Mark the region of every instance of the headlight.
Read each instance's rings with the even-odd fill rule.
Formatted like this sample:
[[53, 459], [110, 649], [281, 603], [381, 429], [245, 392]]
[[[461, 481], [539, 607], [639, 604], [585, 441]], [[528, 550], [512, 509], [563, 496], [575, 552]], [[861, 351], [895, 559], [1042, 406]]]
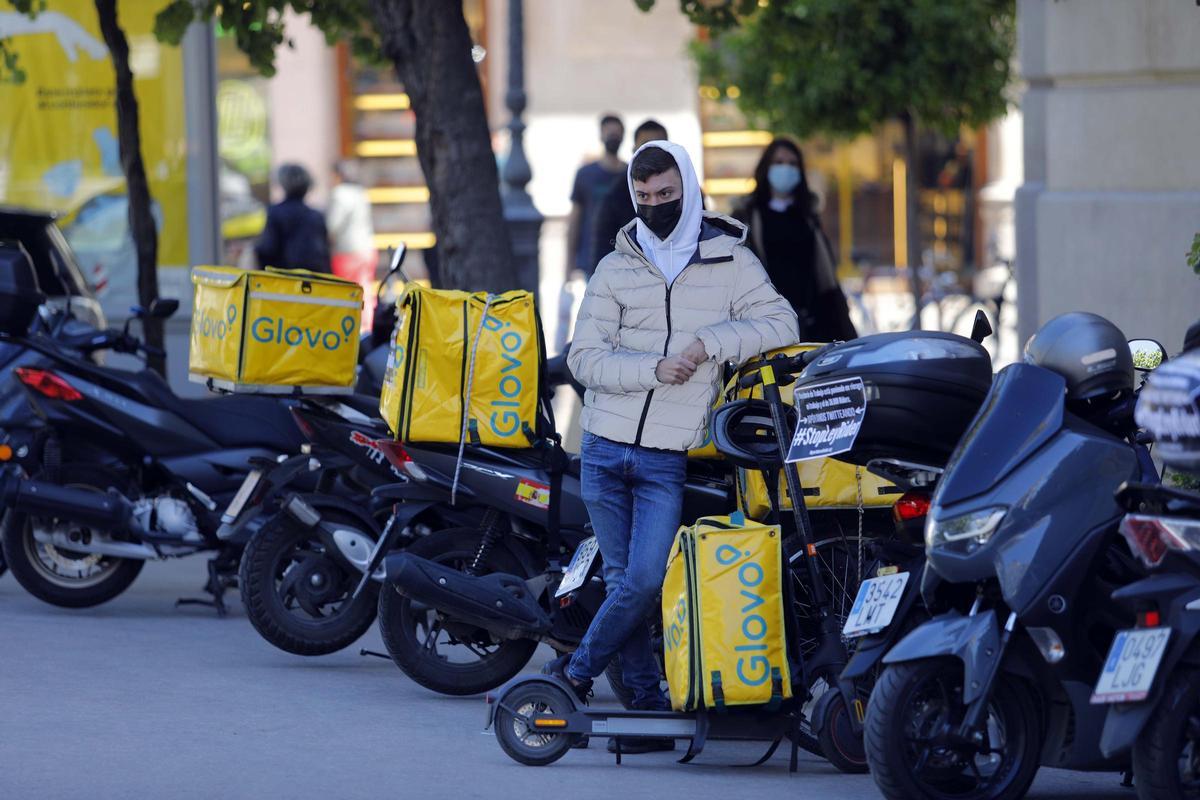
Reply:
[[966, 543], [967, 551], [973, 550], [986, 543], [1002, 521], [1007, 511], [1006, 507], [993, 507], [944, 519], [931, 515], [926, 522], [925, 537], [927, 549], [960, 542]]

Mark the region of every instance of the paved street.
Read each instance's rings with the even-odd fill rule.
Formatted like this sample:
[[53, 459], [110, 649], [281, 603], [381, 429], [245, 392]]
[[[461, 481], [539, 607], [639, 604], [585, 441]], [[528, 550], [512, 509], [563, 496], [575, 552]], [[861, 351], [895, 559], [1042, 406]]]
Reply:
[[[283, 654], [259, 639], [236, 605], [224, 621], [202, 608], [174, 609], [173, 599], [202, 584], [203, 561], [196, 559], [172, 564], [150, 564], [128, 594], [99, 609], [73, 613], [31, 599], [8, 574], [0, 579], [0, 798], [28, 800], [150, 798], [490, 798], [566, 795], [577, 798], [686, 798], [774, 797], [877, 798], [869, 776], [844, 777], [819, 760], [805, 756], [798, 775], [789, 777], [782, 752], [768, 766], [748, 771], [725, 766], [755, 759], [757, 747], [710, 746], [702, 765], [679, 766], [667, 754], [631, 757], [619, 769], [601, 748], [573, 752], [555, 766], [538, 770], [519, 766], [505, 757], [491, 736], [481, 733], [485, 707], [479, 698], [458, 699], [436, 696], [408, 681], [388, 661], [359, 657], [356, 650], [312, 661]], [[1133, 798], [1132, 792], [1118, 789], [1116, 775], [1044, 774], [1031, 797]], [[361, 645], [383, 649], [374, 632]], [[611, 700], [604, 686], [597, 701]]]

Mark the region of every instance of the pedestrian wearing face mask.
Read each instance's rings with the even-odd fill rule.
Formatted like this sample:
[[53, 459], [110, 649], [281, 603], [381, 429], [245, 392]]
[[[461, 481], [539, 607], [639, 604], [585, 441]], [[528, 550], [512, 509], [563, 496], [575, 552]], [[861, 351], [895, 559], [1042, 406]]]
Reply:
[[831, 245], [822, 230], [816, 208], [816, 198], [810, 191], [799, 146], [787, 138], [777, 138], [766, 147], [755, 170], [755, 188], [734, 215], [750, 229], [748, 244], [763, 264], [773, 284], [798, 314], [801, 340], [821, 342], [852, 339], [857, 335], [849, 315], [846, 299], [838, 282]]
[[[623, 679], [637, 708], [657, 710], [670, 708], [660, 688], [660, 675], [646, 623], [656, 606], [672, 542], [680, 522], [688, 450], [704, 441], [708, 414], [717, 393], [723, 361], [743, 362], [762, 352], [797, 341], [796, 315], [772, 286], [760, 262], [745, 245], [746, 226], [728, 217], [702, 210], [701, 189], [687, 152], [678, 145], [655, 139], [637, 150], [629, 168], [628, 189], [637, 216], [618, 232], [614, 251], [602, 259], [586, 290], [567, 364], [587, 390], [582, 418], [582, 493], [603, 559], [607, 596], [575, 653], [549, 662], [544, 671], [567, 680], [584, 700], [594, 678], [619, 654]], [[674, 748], [673, 739], [623, 739], [624, 753]]]
[[604, 197], [612, 187], [623, 180], [627, 166], [617, 155], [624, 137], [624, 127], [620, 117], [607, 113], [600, 119], [600, 136], [605, 151], [602, 157], [581, 167], [576, 174], [571, 195], [572, 206], [568, 218], [567, 241], [567, 278], [577, 269], [589, 278], [595, 269], [596, 263], [592, 258], [592, 231], [593, 219]]

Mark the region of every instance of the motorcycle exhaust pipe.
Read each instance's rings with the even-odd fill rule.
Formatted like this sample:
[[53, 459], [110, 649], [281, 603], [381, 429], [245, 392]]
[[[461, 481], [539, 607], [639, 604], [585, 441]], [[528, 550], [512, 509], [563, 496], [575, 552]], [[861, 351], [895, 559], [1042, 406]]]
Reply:
[[61, 486], [50, 482], [22, 479], [8, 472], [0, 492], [0, 500], [7, 506], [19, 512], [37, 516], [49, 516], [66, 518], [103, 529], [118, 529], [131, 527], [132, 507], [127, 500], [114, 492], [102, 494], [93, 491]]
[[469, 575], [445, 565], [401, 551], [385, 557], [387, 590], [394, 590], [418, 604], [433, 608], [454, 619], [480, 627], [501, 638], [540, 638], [549, 634], [553, 623], [519, 576], [497, 573], [481, 576]]
[[148, 544], [115, 541], [102, 534], [91, 534], [85, 539], [74, 541], [63, 531], [46, 532], [34, 529], [33, 535], [36, 540], [44, 544], [50, 544], [59, 549], [82, 553], [139, 560], [155, 560], [163, 557]]

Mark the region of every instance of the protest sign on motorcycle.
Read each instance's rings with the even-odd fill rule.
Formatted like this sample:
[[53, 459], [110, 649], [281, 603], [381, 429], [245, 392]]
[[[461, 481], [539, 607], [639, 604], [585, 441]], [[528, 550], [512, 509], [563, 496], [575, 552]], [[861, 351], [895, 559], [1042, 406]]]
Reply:
[[856, 377], [796, 388], [794, 406], [798, 413], [798, 423], [786, 459], [790, 463], [835, 455], [849, 451], [853, 446], [864, 419], [866, 408], [866, 394], [862, 379]]

